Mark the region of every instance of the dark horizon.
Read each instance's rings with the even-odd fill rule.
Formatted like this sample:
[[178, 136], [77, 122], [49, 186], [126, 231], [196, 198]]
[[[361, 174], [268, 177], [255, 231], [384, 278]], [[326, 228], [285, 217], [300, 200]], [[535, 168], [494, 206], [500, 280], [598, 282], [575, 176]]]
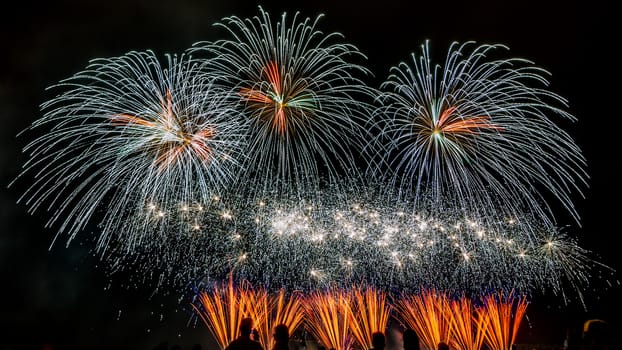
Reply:
[[[442, 60], [451, 42], [473, 40], [480, 44], [503, 44], [509, 46], [508, 57], [524, 57], [550, 72], [550, 89], [569, 100], [568, 111], [579, 119], [576, 123], [563, 122], [559, 124], [573, 137], [587, 159], [588, 185], [583, 198], [576, 192], [573, 200], [581, 219], [580, 226], [558, 209], [560, 225], [599, 261], [619, 271], [622, 267], [617, 245], [615, 220], [619, 209], [620, 184], [615, 156], [620, 148], [614, 133], [620, 125], [616, 113], [614, 93], [619, 72], [613, 62], [614, 26], [613, 5], [606, 1], [579, 1], [546, 3], [542, 1], [498, 2], [487, 0], [465, 3], [432, 2], [415, 5], [408, 1], [392, 1], [364, 3], [349, 1], [280, 2], [248, 3], [241, 1], [185, 1], [178, 3], [159, 1], [128, 1], [84, 2], [76, 0], [47, 2], [21, 1], [3, 11], [0, 34], [4, 49], [0, 59], [4, 68], [0, 76], [0, 104], [3, 118], [1, 163], [2, 199], [2, 229], [0, 235], [0, 275], [4, 281], [0, 306], [0, 349], [41, 349], [48, 343], [55, 349], [101, 349], [114, 346], [123, 349], [151, 349], [163, 341], [188, 348], [199, 341], [206, 348], [210, 335], [201, 322], [188, 325], [191, 314], [186, 302], [173, 292], [162, 291], [150, 299], [152, 289], [141, 287], [134, 289], [133, 283], [108, 277], [91, 252], [92, 247], [86, 238], [76, 240], [66, 247], [63, 237], [48, 251], [58, 227], [46, 228], [45, 210], [29, 215], [25, 204], [15, 204], [26, 185], [6, 186], [18, 175], [26, 156], [20, 152], [28, 140], [15, 136], [41, 116], [39, 105], [54, 96], [45, 88], [85, 68], [90, 59], [123, 55], [129, 51], [153, 50], [158, 55], [181, 53], [198, 41], [218, 39], [222, 33], [211, 25], [226, 16], [250, 17], [258, 14], [257, 4], [269, 11], [274, 22], [282, 12], [313, 18], [325, 14], [318, 27], [326, 33], [339, 32], [369, 58], [365, 64], [374, 74], [369, 83], [378, 84], [389, 74], [390, 67], [407, 60], [428, 39], [437, 60]], [[619, 275], [618, 271], [612, 280], [616, 285], [606, 290], [598, 282], [585, 292], [587, 311], [579, 304], [564, 306], [562, 296], [537, 296], [528, 310], [519, 338], [527, 342], [544, 341], [561, 345], [565, 327], [592, 317], [609, 321], [620, 335], [622, 329]]]

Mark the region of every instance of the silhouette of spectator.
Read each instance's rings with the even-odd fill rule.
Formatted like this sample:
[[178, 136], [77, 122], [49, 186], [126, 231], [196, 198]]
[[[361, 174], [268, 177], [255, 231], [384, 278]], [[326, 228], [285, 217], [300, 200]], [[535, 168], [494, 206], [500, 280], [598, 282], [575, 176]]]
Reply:
[[192, 346], [192, 350], [202, 350], [202, 346], [198, 343], [197, 343]]
[[240, 323], [239, 328], [239, 336], [228, 345], [224, 350], [264, 350], [260, 343], [251, 339], [250, 336], [253, 330], [254, 324], [252, 318], [243, 318]]
[[275, 341], [275, 345], [273, 346], [272, 350], [289, 350], [289, 330], [287, 325], [283, 324], [278, 324], [274, 329], [273, 337]]
[[169, 349], [172, 350], [182, 350], [182, 349], [181, 345], [177, 344], [175, 344]]
[[611, 346], [612, 344], [612, 335], [608, 323], [602, 320], [594, 319], [585, 322], [584, 325], [583, 340], [584, 350], [612, 350]]
[[450, 348], [448, 344], [442, 341], [438, 343], [437, 350], [450, 350]]
[[407, 328], [403, 333], [403, 346], [404, 350], [420, 350], [419, 338], [417, 334], [413, 329], [409, 328]]
[[375, 350], [384, 350], [386, 344], [386, 340], [385, 336], [383, 332], [377, 331], [372, 334], [372, 348]]

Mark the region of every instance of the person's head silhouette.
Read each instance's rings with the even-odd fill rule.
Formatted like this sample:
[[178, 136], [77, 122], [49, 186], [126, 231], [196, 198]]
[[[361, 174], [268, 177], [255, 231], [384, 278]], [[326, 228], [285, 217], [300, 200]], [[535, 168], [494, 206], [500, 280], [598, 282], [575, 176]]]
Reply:
[[274, 337], [275, 341], [280, 342], [287, 342], [289, 339], [289, 331], [287, 325], [284, 324], [280, 324], [275, 327], [274, 332]]
[[243, 318], [240, 323], [239, 327], [239, 331], [241, 335], [246, 336], [250, 336], [251, 333], [253, 329], [254, 323], [252, 318]]
[[383, 332], [377, 331], [372, 334], [372, 346], [374, 350], [382, 350], [384, 349], [386, 344], [386, 340], [385, 336]]

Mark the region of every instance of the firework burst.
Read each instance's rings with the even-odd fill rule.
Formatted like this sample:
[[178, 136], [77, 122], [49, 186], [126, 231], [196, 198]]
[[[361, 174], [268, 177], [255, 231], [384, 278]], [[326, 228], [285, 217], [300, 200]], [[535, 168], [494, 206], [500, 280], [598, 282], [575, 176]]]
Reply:
[[[164, 66], [152, 52], [131, 52], [121, 57], [94, 60], [85, 70], [54, 86], [61, 93], [41, 106], [45, 115], [29, 128], [33, 133], [45, 132], [24, 148], [30, 157], [20, 177], [35, 178], [20, 200], [33, 212], [42, 208], [52, 211], [49, 222], [72, 240], [80, 232], [97, 224], [96, 251], [105, 256], [112, 273], [130, 270], [144, 280], [155, 277], [158, 288], [171, 281], [186, 288], [188, 281], [221, 280], [227, 276], [261, 283], [271, 290], [283, 288], [304, 290], [367, 283], [383, 290], [398, 288], [411, 291], [424, 287], [469, 295], [511, 287], [521, 292], [552, 290], [566, 299], [567, 288], [580, 293], [593, 266], [608, 268], [588, 258], [588, 253], [558, 229], [547, 201], [552, 196], [579, 222], [570, 197], [585, 184], [584, 159], [574, 141], [549, 118], [550, 114], [574, 122], [563, 98], [547, 90], [547, 72], [522, 59], [490, 59], [503, 45], [452, 44], [444, 65], [433, 65], [427, 43], [413, 61], [395, 67], [379, 93], [360, 80], [370, 72], [356, 61], [366, 59], [354, 46], [340, 42], [341, 34], [320, 32], [317, 19], [281, 16], [275, 23], [260, 6], [260, 15], [251, 18], [227, 17], [217, 24], [231, 39], [196, 44], [190, 51], [208, 57], [168, 56]], [[268, 300], [264, 290], [259, 309], [249, 309], [268, 335], [270, 303], [284, 304]], [[378, 317], [353, 309], [349, 313], [361, 312], [359, 319], [339, 320], [350, 326], [369, 321], [380, 327], [386, 315], [380, 306]], [[357, 169], [367, 157], [376, 158], [370, 170], [374, 186], [368, 186]], [[354, 340], [336, 333], [324, 342], [349, 348]], [[369, 334], [359, 329], [354, 335], [361, 344], [369, 342]], [[362, 294], [338, 296], [362, 302]], [[377, 111], [365, 100], [382, 102]], [[300, 320], [281, 316], [294, 327]], [[377, 113], [381, 120], [369, 121]]]
[[[251, 217], [242, 220], [251, 226], [238, 221], [238, 228], [248, 243], [237, 249], [246, 253], [246, 259], [235, 269], [238, 276], [277, 287], [285, 286], [306, 289], [329, 286], [336, 283], [343, 286], [364, 281], [380, 288], [403, 288], [412, 290], [422, 286], [436, 289], [477, 294], [487, 290], [505, 289], [509, 285], [523, 291], [549, 290], [562, 295], [578, 293], [579, 298], [592, 269], [607, 268], [589, 258], [589, 252], [579, 247], [576, 242], [558, 228], [541, 226], [531, 217], [498, 217], [496, 222], [481, 222], [471, 217], [460, 208], [445, 207], [441, 214], [433, 207], [423, 207], [415, 212], [411, 211], [412, 202], [382, 201], [379, 192], [357, 188], [355, 193], [345, 194], [341, 188], [334, 193], [323, 191], [324, 202], [316, 206], [306, 204], [298, 199], [271, 201], [267, 199], [251, 211]], [[284, 254], [290, 257], [287, 261], [274, 265]]]
[[[562, 204], [578, 222], [578, 216], [571, 200], [572, 191], [580, 191], [586, 180], [585, 161], [578, 147], [568, 135], [549, 118], [555, 114], [563, 120], [575, 121], [574, 117], [563, 109], [567, 103], [562, 97], [546, 89], [548, 73], [522, 58], [496, 59], [489, 58], [505, 47], [501, 45], [484, 45], [473, 47], [472, 41], [464, 44], [452, 44], [443, 65], [434, 65], [427, 42], [422, 48], [421, 55], [412, 55], [412, 61], [392, 68], [392, 73], [382, 87], [384, 94], [382, 100], [385, 119], [378, 123], [379, 136], [376, 140], [380, 146], [378, 166], [372, 169], [389, 177], [395, 185], [409, 192], [430, 194], [437, 203], [448, 200], [458, 203], [462, 207], [480, 211], [482, 217], [490, 216], [489, 212], [515, 215], [527, 212], [550, 223], [554, 222], [551, 210], [546, 203], [549, 194]], [[392, 170], [385, 174], [384, 165]]]
[[45, 116], [33, 123], [31, 129], [47, 132], [27, 145], [25, 151], [31, 156], [22, 174], [34, 175], [34, 183], [21, 198], [34, 211], [43, 206], [53, 212], [49, 224], [60, 222], [59, 233], [67, 233], [70, 241], [95, 218], [101, 217], [101, 231], [97, 246], [101, 252], [110, 244], [121, 243], [122, 249], [131, 250], [154, 237], [144, 233], [155, 221], [159, 222], [160, 234], [170, 234], [166, 212], [182, 203], [188, 206], [206, 205], [226, 188], [239, 171], [243, 158], [247, 123], [231, 106], [230, 96], [224, 90], [216, 88], [187, 56], [167, 56], [167, 65], [162, 65], [153, 52], [131, 52], [121, 57], [93, 60], [85, 70], [54, 86], [62, 92], [41, 106]]
[[275, 24], [267, 12], [260, 7], [260, 16], [243, 19], [235, 16], [224, 18], [217, 26], [224, 28], [232, 38], [211, 43], [197, 43], [194, 53], [208, 53], [206, 70], [238, 95], [241, 108], [251, 123], [247, 169], [248, 175], [240, 179], [240, 186], [247, 192], [252, 188], [251, 199], [271, 189], [281, 190], [294, 188], [302, 193], [314, 192], [323, 180], [332, 179], [340, 172], [356, 169], [356, 157], [367, 137], [362, 125], [371, 115], [370, 104], [363, 102], [375, 95], [374, 90], [364, 84], [357, 76], [370, 74], [368, 70], [354, 61], [366, 58], [353, 45], [336, 42], [342, 36], [337, 33], [324, 34], [317, 29], [321, 15], [314, 20], [308, 18], [302, 19], [297, 12], [289, 22], [285, 12]]

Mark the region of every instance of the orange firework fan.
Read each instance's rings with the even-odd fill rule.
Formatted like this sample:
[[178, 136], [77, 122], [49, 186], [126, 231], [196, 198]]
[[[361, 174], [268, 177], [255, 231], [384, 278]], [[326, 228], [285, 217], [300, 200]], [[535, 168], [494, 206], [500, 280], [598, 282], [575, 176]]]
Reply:
[[268, 299], [266, 290], [262, 289], [254, 290], [248, 282], [243, 282], [238, 286], [234, 285], [232, 277], [231, 276], [228, 282], [216, 287], [210, 292], [200, 292], [198, 296], [198, 305], [193, 303], [192, 307], [207, 327], [218, 343], [221, 349], [223, 349], [238, 336], [238, 328], [241, 320], [246, 317], [252, 317], [257, 328], [261, 328], [266, 322], [266, 316], [269, 312], [268, 307]]
[[513, 290], [507, 294], [502, 292], [484, 297], [483, 301], [484, 305], [476, 310], [478, 317], [485, 327], [485, 342], [490, 350], [510, 350], [515, 341], [520, 325], [525, 314], [528, 305], [528, 301], [524, 295], [516, 296]]
[[344, 350], [353, 350], [354, 340], [350, 333], [352, 317], [351, 302], [352, 302], [351, 295], [344, 291], [335, 289], [336, 290], [320, 291], [313, 292], [306, 298], [305, 305], [306, 313], [308, 317], [307, 323], [311, 332], [325, 348], [329, 349]]
[[350, 291], [351, 295], [350, 298], [353, 304], [352, 309], [350, 325], [350, 331], [358, 343], [364, 348], [372, 348], [372, 334], [378, 331], [386, 333], [386, 330], [390, 312], [392, 307], [388, 304], [386, 294], [383, 292], [371, 286], [363, 287], [359, 286], [354, 288]]
[[452, 338], [451, 329], [451, 311], [448, 293], [445, 293], [433, 290], [422, 290], [419, 295], [408, 295], [403, 293], [394, 300], [394, 306], [398, 317], [409, 327], [416, 331], [423, 346], [434, 350], [439, 342], [451, 343]]
[[475, 312], [472, 301], [463, 296], [459, 299], [450, 301], [449, 303], [451, 315], [450, 319], [452, 324], [450, 326], [452, 335], [451, 344], [452, 348], [459, 350], [477, 350], [481, 349], [484, 339], [485, 331], [487, 324], [487, 318], [479, 318], [475, 317]]
[[265, 317], [258, 324], [256, 328], [260, 329], [260, 342], [265, 349], [272, 349], [274, 345], [274, 339], [272, 336], [275, 327], [281, 323], [287, 326], [291, 335], [302, 323], [304, 318], [304, 310], [300, 294], [295, 292], [288, 295], [284, 289], [280, 289], [278, 293], [270, 296], [269, 300], [267, 312], [263, 314]]

